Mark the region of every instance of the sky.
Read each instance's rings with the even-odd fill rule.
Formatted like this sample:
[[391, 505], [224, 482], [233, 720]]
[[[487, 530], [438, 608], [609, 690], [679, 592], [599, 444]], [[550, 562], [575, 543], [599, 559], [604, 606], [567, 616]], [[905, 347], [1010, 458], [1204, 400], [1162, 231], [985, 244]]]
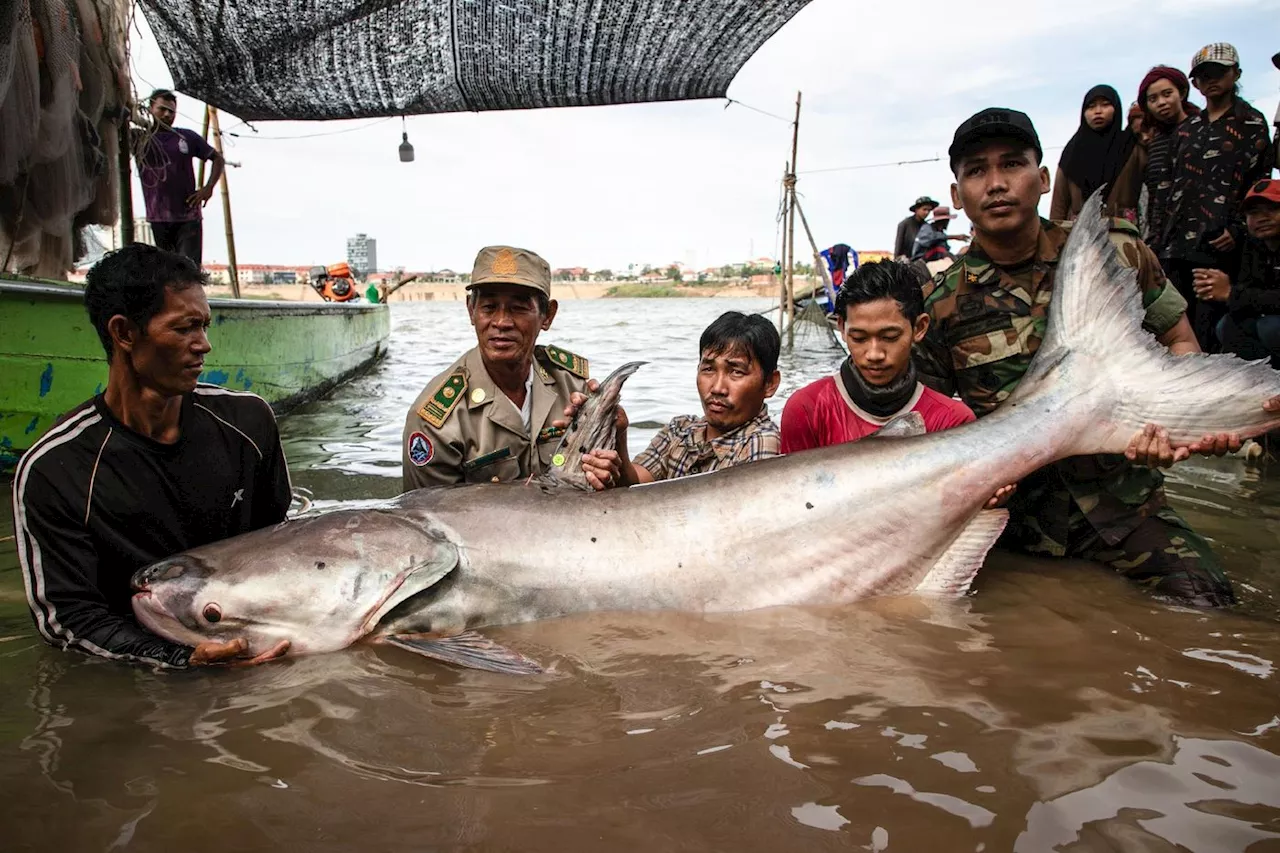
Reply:
[[[960, 6], [814, 0], [756, 53], [729, 87], [729, 97], [754, 109], [722, 100], [410, 117], [405, 125], [417, 159], [400, 164], [401, 119], [339, 122], [254, 122], [257, 132], [223, 114], [227, 159], [241, 165], [228, 169], [238, 261], [307, 266], [345, 259], [346, 239], [360, 231], [377, 239], [379, 269], [469, 270], [478, 248], [494, 243], [532, 248], [554, 266], [620, 270], [679, 263], [698, 268], [780, 254], [779, 197], [797, 91], [803, 92], [798, 155], [798, 196], [820, 248], [842, 241], [862, 250], [891, 248], [896, 225], [916, 196], [927, 194], [948, 204], [951, 177], [945, 153], [957, 124], [984, 106], [1004, 106], [1027, 111], [1038, 129], [1050, 171], [1078, 123], [1082, 96], [1093, 84], [1110, 83], [1130, 102], [1149, 67], [1165, 63], [1187, 71], [1193, 53], [1207, 42], [1230, 41], [1241, 53], [1242, 94], [1270, 120], [1280, 99], [1280, 75], [1269, 59], [1279, 49], [1274, 0], [1073, 0], [1069, 2], [968, 0]], [[141, 14], [132, 41], [135, 88], [140, 96], [174, 82]], [[205, 262], [227, 259], [220, 194], [205, 208]], [[179, 125], [198, 128], [204, 105], [179, 94]], [[141, 212], [141, 194], [135, 180], [135, 207]]]

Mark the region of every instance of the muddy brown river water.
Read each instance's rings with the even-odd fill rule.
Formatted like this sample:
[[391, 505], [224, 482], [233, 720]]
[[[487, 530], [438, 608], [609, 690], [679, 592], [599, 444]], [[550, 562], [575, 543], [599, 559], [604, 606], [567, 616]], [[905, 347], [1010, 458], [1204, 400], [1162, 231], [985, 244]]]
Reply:
[[[550, 666], [543, 677], [519, 678], [450, 668], [397, 650], [365, 647], [243, 670], [160, 673], [49, 649], [33, 633], [12, 542], [0, 543], [0, 850], [347, 851], [808, 850], [933, 851], [1280, 851], [1280, 472], [1227, 459], [1190, 461], [1170, 478], [1175, 504], [1215, 544], [1243, 600], [1234, 612], [1200, 612], [1155, 601], [1098, 566], [992, 554], [971, 595], [960, 600], [882, 599], [842, 608], [783, 608], [739, 614], [594, 614], [493, 630], [491, 635]], [[398, 492], [401, 418], [422, 384], [470, 344], [461, 304], [395, 305], [391, 356], [372, 373], [281, 422], [294, 480], [328, 507]], [[693, 381], [697, 334], [723, 309], [764, 309], [767, 300], [567, 301], [547, 340], [589, 356], [598, 375], [635, 356], [651, 358], [624, 392], [637, 450], [673, 414], [698, 410]], [[812, 346], [783, 357], [783, 394], [836, 368], [838, 352]], [[0, 537], [13, 535], [6, 503]]]

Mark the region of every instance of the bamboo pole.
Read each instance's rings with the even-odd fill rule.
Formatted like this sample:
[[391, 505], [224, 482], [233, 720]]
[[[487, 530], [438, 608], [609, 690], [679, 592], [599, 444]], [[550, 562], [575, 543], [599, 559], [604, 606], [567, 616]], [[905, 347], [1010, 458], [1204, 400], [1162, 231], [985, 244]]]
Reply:
[[780, 333], [785, 329], [785, 320], [787, 299], [786, 278], [785, 269], [787, 257], [786, 227], [789, 208], [787, 186], [788, 177], [791, 173], [790, 162], [784, 163], [782, 220], [783, 232], [781, 255], [778, 262], [779, 270], [778, 280], [779, 292], [778, 315], [778, 326]]
[[121, 248], [133, 243], [135, 238], [130, 157], [131, 148], [130, 121], [128, 116], [121, 121], [118, 131], [118, 154], [117, 158], [118, 182], [119, 228]]
[[797, 92], [796, 114], [793, 126], [793, 140], [788, 181], [788, 253], [786, 275], [786, 296], [788, 323], [788, 348], [794, 347], [794, 329], [795, 313], [794, 280], [795, 230], [795, 187], [797, 167], [798, 138], [801, 104], [801, 93]]
[[[232, 214], [230, 204], [227, 169], [224, 168], [221, 178], [221, 195], [228, 254], [228, 267], [229, 277], [233, 298], [240, 298], [240, 291], [236, 258]], [[223, 148], [218, 114], [216, 108], [210, 106], [208, 110], [213, 134], [213, 145], [219, 156], [223, 155]]]
[[[203, 119], [201, 135], [207, 143], [210, 126], [210, 113], [211, 107], [206, 106]], [[196, 189], [203, 187], [205, 180], [205, 175], [206, 161], [201, 158], [198, 170], [198, 175], [196, 183]]]
[[812, 249], [814, 261], [814, 268], [819, 272], [824, 288], [834, 299], [834, 287], [825, 263], [822, 259], [820, 252], [808, 224], [802, 208], [797, 200], [795, 204], [796, 209], [799, 214], [802, 225], [810, 243]]

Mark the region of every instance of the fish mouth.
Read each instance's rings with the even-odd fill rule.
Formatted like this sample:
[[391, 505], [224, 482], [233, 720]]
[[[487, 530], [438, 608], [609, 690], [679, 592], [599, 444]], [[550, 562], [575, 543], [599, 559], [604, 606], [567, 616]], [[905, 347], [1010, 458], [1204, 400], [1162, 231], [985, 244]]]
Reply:
[[133, 612], [137, 620], [147, 631], [172, 642], [196, 646], [211, 639], [191, 630], [166, 610], [150, 590], [140, 590], [132, 596], [131, 603]]

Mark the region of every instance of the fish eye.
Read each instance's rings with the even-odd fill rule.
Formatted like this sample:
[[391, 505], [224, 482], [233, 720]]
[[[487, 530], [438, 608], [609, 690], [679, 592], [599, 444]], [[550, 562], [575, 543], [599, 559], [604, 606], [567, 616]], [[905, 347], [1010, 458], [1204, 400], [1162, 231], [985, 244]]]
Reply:
[[210, 623], [216, 623], [220, 621], [222, 614], [220, 607], [217, 604], [211, 603], [205, 606], [202, 612], [204, 619]]

